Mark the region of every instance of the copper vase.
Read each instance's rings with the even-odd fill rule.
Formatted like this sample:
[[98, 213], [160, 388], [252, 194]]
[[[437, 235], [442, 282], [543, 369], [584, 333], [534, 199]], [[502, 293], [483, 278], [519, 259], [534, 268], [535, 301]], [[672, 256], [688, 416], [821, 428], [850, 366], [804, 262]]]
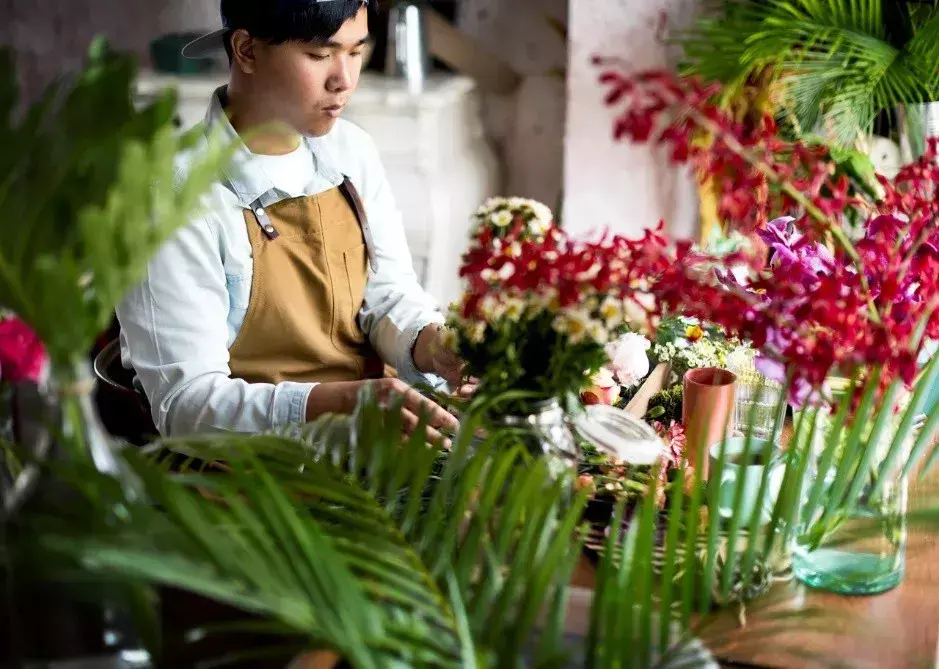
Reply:
[[726, 438], [733, 432], [733, 414], [735, 407], [735, 388], [736, 376], [727, 370], [718, 368], [703, 368], [690, 370], [685, 374], [683, 381], [683, 397], [682, 420], [686, 433], [686, 459], [693, 466], [700, 462], [702, 479], [707, 479], [709, 466], [708, 459], [708, 447]]

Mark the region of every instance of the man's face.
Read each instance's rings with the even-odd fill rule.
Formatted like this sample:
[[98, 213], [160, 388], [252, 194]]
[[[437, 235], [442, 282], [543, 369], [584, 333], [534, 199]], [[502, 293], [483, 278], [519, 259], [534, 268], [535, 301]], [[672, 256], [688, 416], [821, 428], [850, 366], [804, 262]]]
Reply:
[[256, 63], [252, 86], [258, 104], [264, 104], [276, 120], [287, 124], [305, 136], [321, 136], [327, 134], [332, 128], [357, 86], [363, 62], [363, 53], [368, 37], [367, 9], [363, 6], [355, 17], [345, 22], [336, 34], [322, 45], [291, 43], [278, 45], [258, 44], [255, 51]]

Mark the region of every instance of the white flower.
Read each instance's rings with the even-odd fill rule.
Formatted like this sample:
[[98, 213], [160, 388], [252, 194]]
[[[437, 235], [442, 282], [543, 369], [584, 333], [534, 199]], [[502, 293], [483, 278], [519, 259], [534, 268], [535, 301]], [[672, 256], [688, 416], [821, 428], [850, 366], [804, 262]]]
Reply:
[[500, 269], [498, 273], [498, 277], [504, 281], [512, 277], [516, 270], [514, 263], [509, 262], [504, 265]]
[[591, 321], [588, 329], [589, 337], [599, 344], [606, 345], [609, 341], [609, 332], [602, 323], [595, 321]]
[[600, 262], [596, 262], [586, 270], [578, 273], [574, 277], [576, 281], [590, 281], [596, 278], [600, 272], [601, 266]]
[[505, 310], [505, 306], [497, 296], [489, 294], [484, 297], [480, 303], [480, 310], [487, 323], [492, 323], [500, 318], [503, 314]]
[[590, 383], [598, 388], [605, 389], [610, 388], [617, 385], [613, 372], [608, 367], [602, 367], [590, 378]]
[[467, 339], [472, 343], [478, 344], [484, 341], [487, 324], [481, 321], [477, 321], [472, 323], [466, 331]]
[[497, 227], [506, 227], [513, 221], [513, 217], [511, 212], [504, 210], [500, 210], [490, 215], [490, 219]]
[[511, 321], [516, 322], [521, 319], [526, 309], [525, 301], [518, 297], [509, 297], [504, 304], [504, 314], [507, 319]]
[[611, 296], [607, 296], [602, 302], [599, 309], [600, 314], [608, 329], [613, 329], [618, 327], [623, 323], [624, 317], [624, 313], [623, 302]]
[[570, 342], [576, 344], [582, 342], [590, 333], [591, 319], [588, 313], [582, 309], [570, 309], [558, 315], [554, 320], [554, 326], [557, 331], [568, 335]]
[[607, 353], [610, 359], [610, 366], [620, 383], [627, 387], [638, 385], [649, 373], [650, 367], [648, 353], [652, 343], [642, 335], [635, 333], [627, 333], [618, 340], [607, 347]]

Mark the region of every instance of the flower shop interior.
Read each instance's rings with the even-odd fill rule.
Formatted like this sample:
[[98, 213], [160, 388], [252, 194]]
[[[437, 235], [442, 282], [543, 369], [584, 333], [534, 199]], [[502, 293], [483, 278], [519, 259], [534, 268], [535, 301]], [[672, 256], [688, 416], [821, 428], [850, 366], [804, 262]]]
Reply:
[[0, 230], [0, 669], [324, 669], [336, 667], [939, 668], [939, 6], [928, 0], [70, 0], [0, 0], [0, 203], [11, 218]]

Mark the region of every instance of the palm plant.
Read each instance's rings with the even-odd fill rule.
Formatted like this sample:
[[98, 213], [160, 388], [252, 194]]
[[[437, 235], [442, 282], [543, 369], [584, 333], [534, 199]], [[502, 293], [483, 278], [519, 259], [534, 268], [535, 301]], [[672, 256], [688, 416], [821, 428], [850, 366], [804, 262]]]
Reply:
[[906, 105], [912, 112], [917, 104], [935, 101], [939, 95], [939, 14], [934, 3], [891, 0], [726, 0], [717, 16], [707, 15], [682, 38], [689, 72], [725, 84], [724, 94], [729, 101], [763, 96], [781, 118], [792, 121], [797, 134], [819, 132], [830, 141], [850, 146], [870, 132], [878, 115]]
[[[809, 503], [821, 503], [799, 493], [808, 457], [804, 446], [791, 449], [786, 468], [788, 493], [777, 500], [769, 527], [760, 525], [758, 514], [745, 518], [740, 495], [727, 522], [708, 521], [706, 509], [716, 509], [716, 488], [703, 486], [697, 474], [680, 472], [664, 514], [657, 511], [655, 483], [627, 524], [620, 506], [603, 547], [586, 633], [572, 638], [568, 609], [570, 575], [582, 553], [584, 494], [571, 494], [570, 478], [549, 476], [545, 461], [532, 459], [502, 436], [474, 440], [471, 420], [450, 454], [428, 447], [422, 438], [400, 439], [400, 412], [364, 395], [354, 417], [327, 417], [312, 425], [254, 437], [230, 436], [172, 441], [154, 447], [147, 458], [126, 453], [153, 504], [128, 501], [117, 483], [80, 463], [55, 468], [80, 494], [81, 503], [34, 513], [20, 521], [31, 529], [19, 549], [23, 562], [41, 566], [46, 578], [89, 574], [100, 579], [183, 588], [255, 615], [252, 620], [206, 631], [281, 634], [286, 642], [250, 654], [284, 660], [308, 650], [331, 650], [355, 666], [519, 666], [676, 667], [705, 666], [709, 660], [697, 638], [709, 640], [718, 604], [767, 602], [760, 628], [736, 632], [736, 640], [764, 641], [811, 623], [822, 611], [802, 611], [798, 617], [763, 596], [767, 569], [794, 532]], [[863, 436], [852, 433], [843, 458], [836, 458], [835, 486], [850, 486]], [[207, 463], [219, 463], [226, 473], [215, 473]], [[176, 474], [166, 471], [170, 458], [176, 462]], [[245, 657], [232, 652], [227, 662]]]

